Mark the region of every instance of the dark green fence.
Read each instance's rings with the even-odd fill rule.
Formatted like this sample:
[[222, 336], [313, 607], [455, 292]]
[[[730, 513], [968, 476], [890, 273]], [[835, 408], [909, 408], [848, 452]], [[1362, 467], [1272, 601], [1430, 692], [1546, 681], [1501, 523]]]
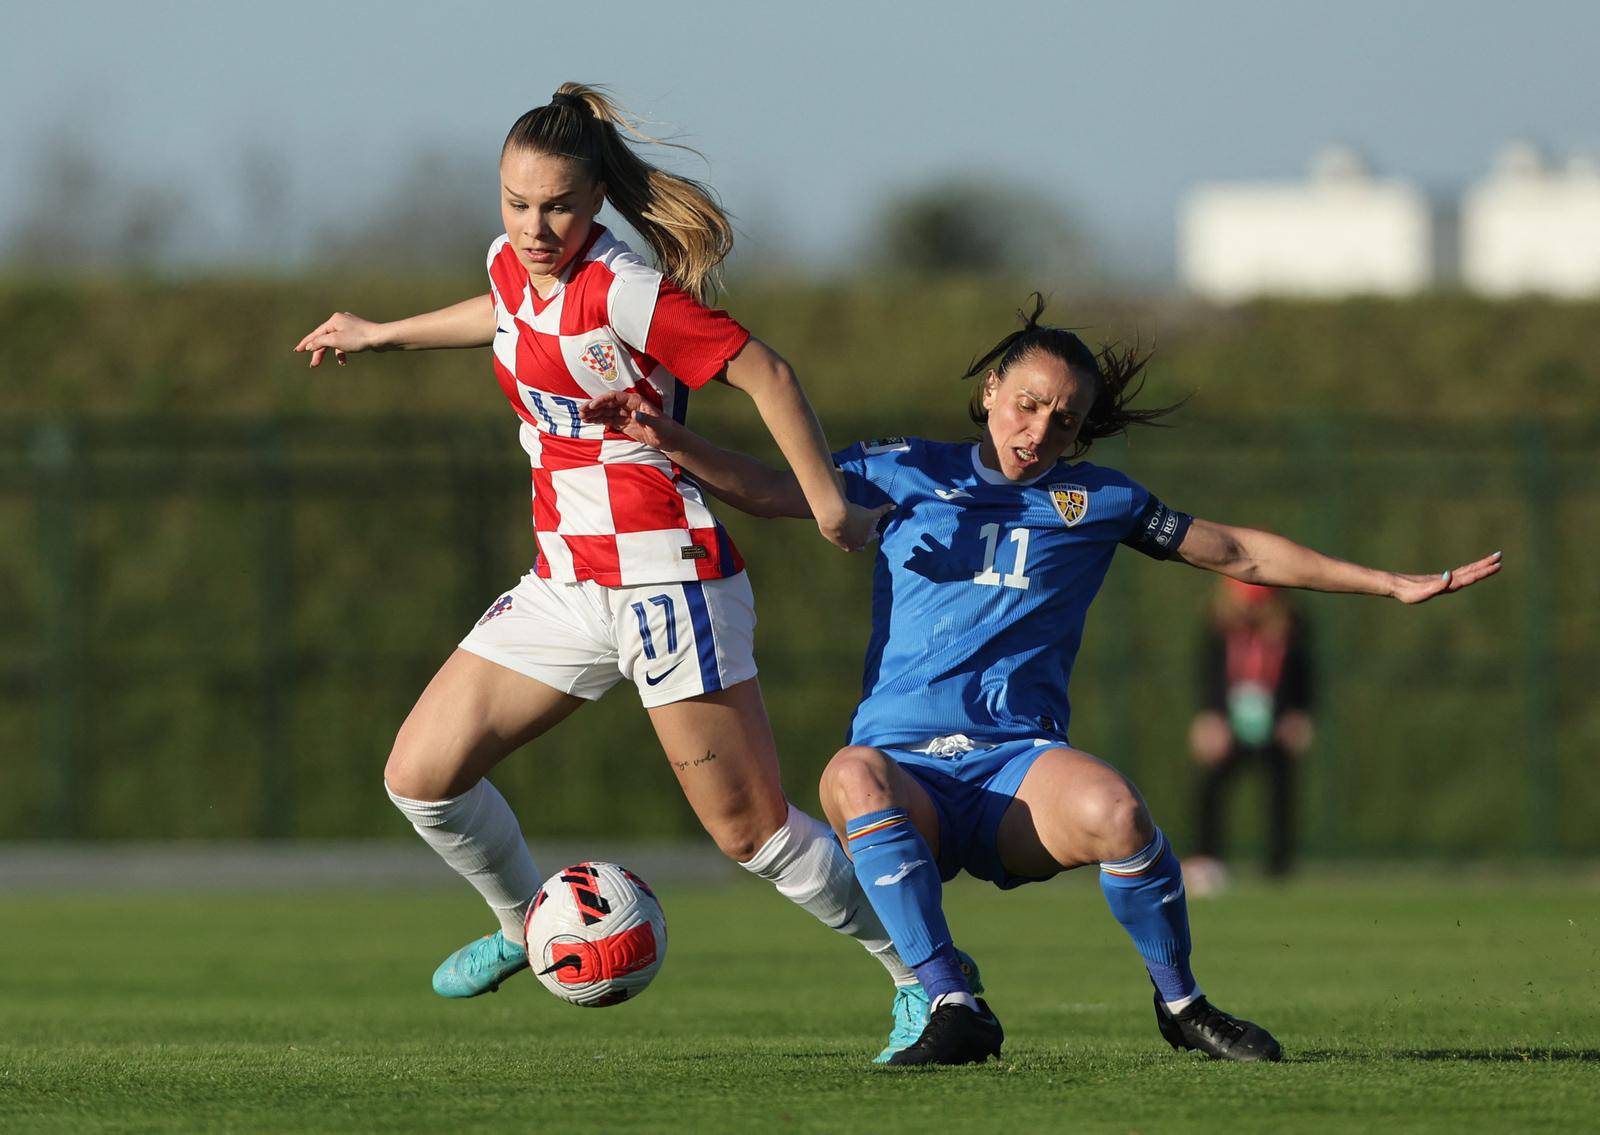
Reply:
[[[529, 557], [525, 464], [505, 419], [126, 419], [16, 419], [0, 422], [0, 767], [0, 838], [335, 837], [403, 832], [381, 791], [380, 771], [395, 729], [424, 682], [479, 613], [524, 570]], [[1304, 605], [1316, 629], [1323, 710], [1302, 788], [1308, 844], [1322, 855], [1451, 852], [1488, 856], [1600, 852], [1600, 698], [1600, 581], [1589, 546], [1600, 525], [1600, 429], [1525, 422], [1476, 427], [1329, 418], [1270, 421], [1202, 420], [1095, 451], [1098, 460], [1126, 468], [1173, 504], [1220, 520], [1272, 527], [1333, 553], [1406, 570], [1436, 570], [1503, 547], [1507, 570], [1480, 590], [1414, 609], [1370, 598], [1307, 596]], [[1074, 681], [1074, 740], [1133, 773], [1169, 832], [1188, 830], [1190, 785], [1182, 738], [1195, 702], [1194, 650], [1211, 581], [1190, 569], [1123, 554], [1095, 608]], [[832, 551], [807, 524], [726, 517], [751, 566], [761, 620], [756, 647], [792, 797], [813, 806], [817, 773], [839, 742], [858, 687], [870, 563]], [[695, 832], [630, 689], [623, 687], [511, 761], [497, 776], [533, 836], [610, 833], [654, 838]], [[836, 442], [886, 431], [830, 420]], [[1246, 843], [1256, 831], [1249, 799], [1235, 803]], [[954, 436], [944, 411], [922, 425]]]

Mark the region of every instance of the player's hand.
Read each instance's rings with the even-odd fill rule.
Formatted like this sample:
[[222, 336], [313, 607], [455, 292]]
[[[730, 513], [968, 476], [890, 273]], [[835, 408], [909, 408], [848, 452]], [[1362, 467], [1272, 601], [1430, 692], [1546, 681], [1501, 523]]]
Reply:
[[1226, 719], [1221, 713], [1207, 710], [1197, 714], [1191, 723], [1189, 731], [1189, 745], [1192, 756], [1198, 763], [1207, 767], [1213, 767], [1223, 762], [1228, 756], [1233, 744], [1233, 735]]
[[580, 416], [585, 422], [601, 424], [608, 430], [625, 435], [633, 440], [660, 450], [672, 449], [687, 432], [679, 423], [656, 412], [656, 407], [636, 391], [608, 392], [580, 407]]
[[1395, 574], [1391, 596], [1406, 604], [1419, 604], [1442, 594], [1458, 591], [1497, 574], [1502, 567], [1502, 553], [1498, 551], [1477, 561], [1437, 575]]
[[847, 501], [843, 516], [825, 521], [819, 519], [818, 526], [824, 537], [837, 546], [847, 551], [854, 552], [862, 550], [878, 537], [878, 525], [884, 516], [896, 506], [891, 502], [870, 509]]
[[1300, 756], [1309, 748], [1314, 736], [1314, 728], [1310, 715], [1298, 710], [1290, 710], [1283, 713], [1274, 728], [1274, 736], [1279, 745], [1292, 756]]
[[381, 324], [366, 320], [349, 312], [336, 312], [299, 342], [294, 348], [295, 352], [310, 352], [311, 356], [309, 366], [318, 367], [326, 351], [332, 350], [337, 363], [344, 366], [347, 353], [382, 349]]

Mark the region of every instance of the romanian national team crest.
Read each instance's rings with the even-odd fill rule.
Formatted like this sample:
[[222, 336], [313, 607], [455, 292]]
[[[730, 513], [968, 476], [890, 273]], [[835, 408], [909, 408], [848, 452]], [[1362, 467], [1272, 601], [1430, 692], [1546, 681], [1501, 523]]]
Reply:
[[604, 341], [590, 343], [582, 353], [581, 360], [585, 366], [604, 380], [614, 380], [618, 373], [616, 365], [616, 349], [612, 343]]
[[1079, 523], [1088, 511], [1089, 497], [1087, 488], [1081, 484], [1063, 483], [1049, 486], [1051, 500], [1066, 526], [1071, 527]]

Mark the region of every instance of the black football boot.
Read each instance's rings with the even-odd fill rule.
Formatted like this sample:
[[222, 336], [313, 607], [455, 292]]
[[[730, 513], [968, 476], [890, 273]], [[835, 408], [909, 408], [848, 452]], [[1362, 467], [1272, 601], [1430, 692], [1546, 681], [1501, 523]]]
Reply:
[[1252, 1022], [1234, 1017], [1212, 1006], [1203, 995], [1176, 1014], [1169, 1012], [1158, 991], [1154, 999], [1157, 1020], [1162, 1036], [1176, 1049], [1198, 1050], [1215, 1059], [1249, 1062], [1260, 1061], [1277, 1062], [1281, 1056], [1281, 1046], [1266, 1030]]
[[894, 1066], [929, 1065], [954, 1065], [984, 1063], [990, 1056], [999, 1057], [1004, 1036], [1002, 1027], [983, 999], [978, 998], [978, 1011], [947, 1001], [935, 1008], [917, 1041], [892, 1055], [887, 1063]]

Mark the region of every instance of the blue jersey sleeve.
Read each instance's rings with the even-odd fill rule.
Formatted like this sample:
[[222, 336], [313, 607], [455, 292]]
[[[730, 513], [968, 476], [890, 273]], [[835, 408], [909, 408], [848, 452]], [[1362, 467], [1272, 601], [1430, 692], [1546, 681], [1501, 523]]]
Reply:
[[844, 477], [846, 498], [852, 503], [865, 507], [874, 507], [892, 501], [891, 490], [902, 461], [911, 450], [910, 439], [895, 437], [858, 443], [833, 454], [835, 464]]
[[1169, 507], [1137, 482], [1126, 478], [1125, 482], [1130, 491], [1129, 532], [1122, 538], [1121, 543], [1157, 560], [1168, 560], [1176, 553], [1193, 521], [1193, 517]]

